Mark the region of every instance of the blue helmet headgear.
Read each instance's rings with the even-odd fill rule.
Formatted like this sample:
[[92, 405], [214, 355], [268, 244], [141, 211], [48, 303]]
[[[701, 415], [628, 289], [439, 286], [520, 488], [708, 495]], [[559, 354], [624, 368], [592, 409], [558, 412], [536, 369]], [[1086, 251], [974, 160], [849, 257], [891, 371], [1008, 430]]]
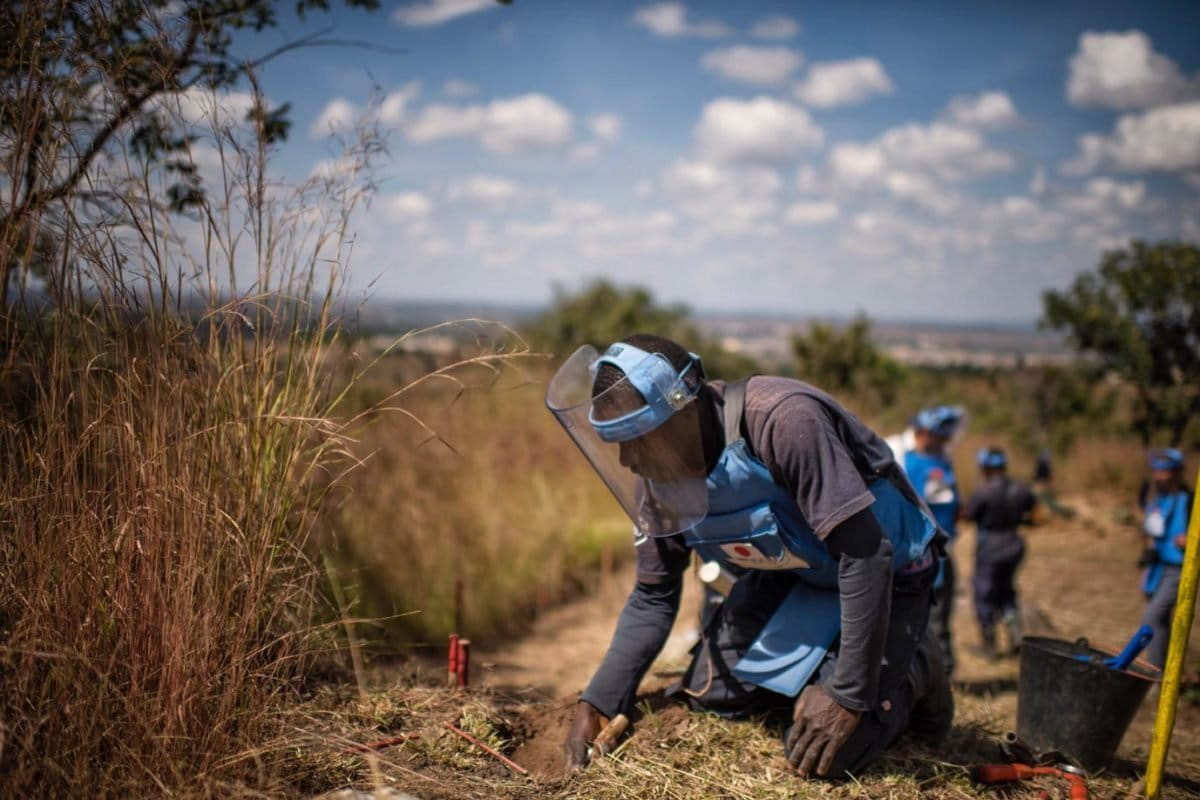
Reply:
[[1000, 469], [1005, 468], [1007, 464], [1007, 460], [1005, 452], [1001, 449], [997, 448], [983, 448], [978, 451], [977, 459], [978, 467], [992, 469]]
[[962, 408], [950, 406], [936, 406], [920, 410], [914, 418], [913, 425], [916, 429], [928, 431], [936, 435], [948, 438], [953, 436], [962, 421], [964, 415]]
[[617, 343], [609, 347], [607, 351], [590, 366], [593, 379], [602, 364], [611, 364], [622, 372], [631, 385], [645, 398], [646, 404], [615, 419], [600, 420], [595, 417], [594, 409], [589, 412], [589, 420], [600, 439], [606, 442], [619, 442], [631, 440], [654, 430], [695, 398], [703, 381], [703, 370], [700, 356], [689, 352], [690, 360], [679, 372], [664, 355], [657, 353], [649, 353], [628, 343]]
[[1181, 451], [1175, 448], [1161, 448], [1151, 452], [1149, 458], [1149, 464], [1152, 470], [1178, 470], [1183, 468], [1183, 455]]

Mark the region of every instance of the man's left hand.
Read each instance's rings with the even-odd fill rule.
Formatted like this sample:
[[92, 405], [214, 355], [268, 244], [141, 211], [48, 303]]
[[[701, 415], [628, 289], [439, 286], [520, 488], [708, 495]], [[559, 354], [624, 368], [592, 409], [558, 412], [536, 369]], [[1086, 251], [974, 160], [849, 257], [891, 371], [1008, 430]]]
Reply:
[[861, 718], [861, 712], [848, 709], [838, 704], [821, 686], [813, 684], [806, 688], [797, 700], [794, 708], [793, 721], [785, 742], [785, 753], [790, 764], [803, 778], [811, 775], [826, 776], [838, 752], [858, 726]]

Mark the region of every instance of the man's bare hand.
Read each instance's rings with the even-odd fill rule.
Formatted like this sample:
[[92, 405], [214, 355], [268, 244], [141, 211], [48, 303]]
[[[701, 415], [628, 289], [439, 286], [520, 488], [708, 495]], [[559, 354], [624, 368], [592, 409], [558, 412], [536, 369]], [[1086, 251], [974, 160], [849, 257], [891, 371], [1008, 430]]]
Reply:
[[589, 764], [588, 750], [594, 739], [609, 722], [607, 718], [587, 702], [580, 700], [576, 708], [576, 714], [564, 746], [567, 771], [577, 770]]
[[785, 754], [791, 766], [804, 778], [815, 774], [823, 777], [827, 775], [838, 752], [858, 726], [862, 713], [841, 707], [820, 685], [810, 685], [801, 694], [794, 707], [793, 723], [785, 741]]

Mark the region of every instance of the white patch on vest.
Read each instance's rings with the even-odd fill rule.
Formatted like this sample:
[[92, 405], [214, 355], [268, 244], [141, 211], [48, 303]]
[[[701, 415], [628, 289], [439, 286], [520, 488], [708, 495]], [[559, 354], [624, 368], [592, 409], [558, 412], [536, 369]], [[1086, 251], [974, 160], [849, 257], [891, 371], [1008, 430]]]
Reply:
[[1144, 526], [1145, 533], [1154, 538], [1160, 538], [1165, 534], [1166, 523], [1164, 515], [1160, 509], [1155, 509], [1146, 515]]
[[954, 497], [953, 490], [946, 479], [945, 472], [940, 468], [934, 468], [930, 473], [924, 487], [924, 498], [927, 503], [942, 504], [953, 502]]
[[746, 542], [732, 542], [719, 545], [729, 561], [737, 566], [751, 569], [768, 570], [803, 569], [811, 566], [807, 561], [795, 555], [785, 548], [780, 559], [765, 555], [751, 544]]

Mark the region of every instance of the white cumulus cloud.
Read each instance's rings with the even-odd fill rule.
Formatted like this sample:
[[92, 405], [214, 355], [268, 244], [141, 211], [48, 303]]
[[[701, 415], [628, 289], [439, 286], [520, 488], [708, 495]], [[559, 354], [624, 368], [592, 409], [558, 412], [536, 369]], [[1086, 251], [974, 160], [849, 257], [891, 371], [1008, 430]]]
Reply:
[[553, 148], [563, 145], [570, 139], [572, 130], [572, 117], [569, 111], [552, 99], [542, 94], [532, 93], [506, 100], [494, 101], [487, 106], [484, 127], [481, 139], [485, 147], [493, 152], [504, 153]]
[[1149, 37], [1139, 29], [1122, 32], [1105, 32], [1087, 31], [1080, 35], [1078, 49], [1071, 57], [1066, 92], [1069, 102], [1080, 107], [1095, 106], [1124, 110], [1146, 108], [1196, 96], [1200, 87], [1200, 79], [1186, 77], [1172, 59], [1154, 51]]
[[392, 19], [403, 25], [413, 27], [424, 27], [440, 25], [453, 19], [497, 7], [495, 0], [424, 0], [424, 2], [409, 3], [398, 8], [392, 13]]
[[1069, 175], [1087, 174], [1104, 165], [1123, 171], [1180, 171], [1200, 167], [1200, 100], [1156, 107], [1140, 113], [1125, 114], [1119, 117], [1111, 134], [1085, 134], [1079, 137], [1077, 155], [1060, 166], [1060, 171]]
[[766, 47], [739, 45], [710, 51], [703, 55], [700, 62], [703, 68], [730, 80], [758, 86], [775, 86], [787, 81], [803, 62], [801, 54], [792, 49], [781, 46]]
[[[170, 113], [178, 113], [180, 118], [185, 124], [205, 128], [212, 127], [221, 128], [236, 127], [245, 123], [248, 114], [254, 106], [255, 98], [250, 92], [238, 91], [215, 91], [195, 86], [178, 93], [163, 95], [154, 101], [154, 105]], [[264, 97], [263, 101], [267, 108], [271, 107], [270, 101]]]
[[810, 202], [797, 202], [787, 208], [784, 213], [785, 221], [793, 225], [813, 225], [825, 223], [834, 220], [839, 214], [839, 208], [836, 203], [829, 201], [812, 201]]
[[1010, 126], [1020, 121], [1020, 117], [1010, 97], [1003, 91], [990, 90], [973, 95], [960, 95], [951, 99], [943, 115], [946, 120], [962, 126], [985, 129], [1000, 128]]
[[343, 98], [335, 98], [324, 107], [310, 127], [310, 135], [314, 138], [322, 138], [331, 134], [346, 132], [353, 124], [359, 112], [353, 104]]
[[904, 167], [925, 171], [943, 180], [961, 180], [1009, 170], [1017, 164], [1011, 154], [990, 147], [978, 131], [940, 122], [926, 125], [910, 123], [889, 129], [880, 137], [879, 142], [891, 163]]
[[795, 36], [800, 30], [799, 24], [792, 18], [781, 15], [774, 15], [760, 19], [753, 24], [750, 31], [751, 36], [762, 39], [778, 40], [787, 39]]
[[388, 93], [380, 103], [379, 112], [380, 122], [391, 125], [398, 125], [408, 116], [408, 107], [420, 93], [421, 86], [419, 81], [411, 81], [400, 88]]
[[662, 195], [687, 216], [704, 220], [706, 224], [727, 233], [745, 232], [750, 225], [776, 213], [778, 209], [778, 196], [784, 183], [775, 170], [761, 166], [747, 166], [717, 163], [696, 159], [684, 159], [671, 164], [659, 177], [658, 187]]
[[888, 169], [888, 160], [881, 146], [876, 143], [863, 143], [846, 142], [836, 144], [831, 150], [829, 156], [829, 164], [833, 174], [839, 181], [855, 186], [875, 182], [883, 177]]
[[614, 142], [619, 138], [622, 127], [622, 121], [620, 116], [614, 113], [600, 113], [589, 116], [587, 120], [588, 127], [594, 137], [598, 140], [608, 143]]
[[487, 113], [483, 106], [453, 106], [438, 104], [433, 104], [424, 107], [405, 127], [405, 134], [410, 141], [418, 143], [426, 143], [448, 138], [467, 136], [477, 136], [481, 131]]
[[433, 211], [433, 203], [428, 196], [420, 192], [410, 191], [397, 194], [384, 198], [385, 205], [389, 218], [398, 221], [410, 221], [424, 219]]
[[1010, 154], [991, 147], [977, 130], [938, 121], [928, 124], [909, 123], [891, 128], [875, 139], [867, 142], [841, 142], [832, 147], [828, 157], [826, 174], [834, 191], [886, 195], [940, 217], [951, 217], [967, 200], [952, 184], [1012, 169], [1017, 163]]
[[638, 8], [632, 16], [632, 22], [636, 25], [643, 27], [660, 37], [675, 38], [689, 36], [708, 38], [718, 38], [729, 34], [730, 30], [726, 25], [716, 20], [692, 20], [685, 6], [682, 2], [658, 2]]
[[496, 175], [478, 174], [465, 177], [449, 184], [446, 190], [446, 196], [453, 200], [463, 200], [489, 206], [504, 206], [518, 198], [521, 192], [521, 185], [510, 179]]
[[878, 59], [864, 57], [846, 60], [814, 63], [804, 78], [794, 88], [794, 97], [809, 105], [824, 108], [862, 103], [873, 95], [893, 93], [895, 87]]
[[501, 154], [557, 149], [570, 141], [573, 122], [571, 113], [553, 99], [538, 93], [531, 93], [512, 98], [495, 100], [484, 105], [455, 106], [436, 104], [426, 106], [404, 126], [405, 134], [411, 142], [424, 143], [459, 137], [475, 138], [489, 151]]
[[696, 145], [700, 153], [715, 160], [767, 163], [777, 163], [791, 159], [804, 150], [819, 148], [824, 142], [824, 132], [812, 120], [807, 111], [789, 103], [765, 96], [748, 100], [721, 98], [707, 103], [694, 130]]

